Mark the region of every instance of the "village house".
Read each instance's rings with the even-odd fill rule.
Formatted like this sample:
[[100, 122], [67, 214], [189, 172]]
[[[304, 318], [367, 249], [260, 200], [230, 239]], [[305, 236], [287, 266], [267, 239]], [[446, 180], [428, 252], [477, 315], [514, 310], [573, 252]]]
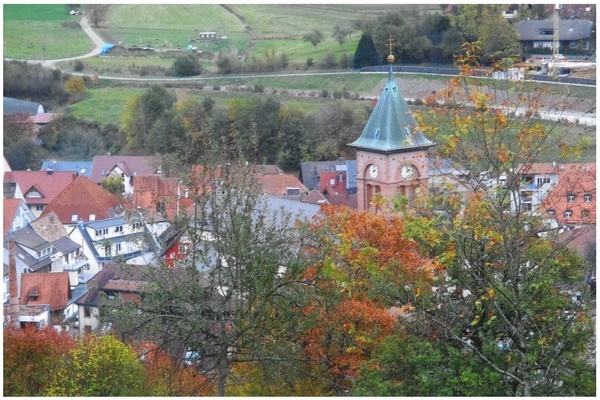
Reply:
[[[521, 44], [524, 49], [546, 48], [553, 49], [554, 31], [554, 23], [553, 19], [546, 19], [544, 20], [524, 20], [516, 22], [513, 26], [519, 35]], [[594, 23], [588, 20], [572, 18], [574, 19], [559, 19], [559, 40], [561, 49], [570, 49], [589, 50], [592, 38], [594, 33], [593, 30]]]
[[45, 209], [54, 199], [59, 193], [75, 180], [78, 175], [72, 172], [63, 171], [55, 172], [50, 169], [45, 171], [10, 171], [4, 173], [4, 184], [9, 183], [18, 185], [20, 191], [23, 195], [25, 202], [34, 216], [39, 217]]
[[136, 175], [161, 174], [160, 167], [158, 167], [158, 161], [154, 157], [140, 156], [119, 156], [105, 155], [94, 157], [92, 163], [92, 170], [89, 178], [99, 186], [104, 178], [117, 178], [122, 180], [124, 187], [123, 196], [131, 196], [133, 193], [133, 186]]
[[85, 176], [78, 176], [56, 196], [47, 206], [42, 215], [52, 212], [56, 214], [63, 225], [68, 228], [76, 225], [80, 221], [86, 222], [100, 220], [110, 218], [121, 215], [127, 208], [131, 208], [131, 203], [127, 200], [119, 197], [97, 185]]
[[25, 227], [28, 224], [36, 218], [31, 212], [29, 208], [22, 198], [4, 198], [3, 203], [3, 236]]
[[61, 272], [55, 273], [34, 273], [24, 274], [21, 279], [20, 302], [21, 310], [25, 311], [20, 317], [21, 324], [25, 324], [34, 321], [27, 321], [27, 316], [33, 313], [26, 311], [31, 307], [34, 313], [38, 311], [40, 306], [49, 306], [50, 310], [50, 323], [53, 325], [59, 325], [65, 320], [69, 313], [67, 311], [72, 295], [68, 274]]
[[189, 195], [189, 191], [184, 185], [180, 184], [179, 180], [174, 178], [164, 178], [157, 175], [137, 175], [134, 181], [132, 202], [134, 207], [143, 209], [161, 214], [164, 217], [171, 220], [179, 216], [183, 210], [187, 209], [193, 202]]

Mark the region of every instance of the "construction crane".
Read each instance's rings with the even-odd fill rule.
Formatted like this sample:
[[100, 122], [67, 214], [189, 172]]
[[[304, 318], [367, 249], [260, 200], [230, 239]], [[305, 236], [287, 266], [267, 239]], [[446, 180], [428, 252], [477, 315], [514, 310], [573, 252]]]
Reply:
[[559, 13], [562, 8], [562, 4], [556, 4], [554, 9], [554, 13], [553, 20], [554, 18], [553, 38], [552, 59], [555, 63], [557, 61], [557, 57], [559, 53], [560, 42], [559, 41]]

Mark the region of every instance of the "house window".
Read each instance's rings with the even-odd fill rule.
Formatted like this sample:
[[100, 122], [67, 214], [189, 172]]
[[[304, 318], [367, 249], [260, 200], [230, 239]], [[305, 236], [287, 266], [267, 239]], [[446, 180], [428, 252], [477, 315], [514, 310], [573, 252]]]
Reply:
[[90, 307], [84, 307], [84, 317], [91, 317], [91, 311]]
[[115, 250], [117, 254], [121, 252], [121, 243], [117, 243], [116, 245], [115, 243]]
[[592, 201], [592, 194], [584, 194], [584, 202], [589, 203]]
[[50, 247], [43, 249], [40, 253], [40, 258], [47, 256], [52, 253], [53, 248], [51, 245]]
[[575, 198], [575, 194], [572, 193], [568, 193], [567, 196], [567, 202], [574, 202]]
[[95, 231], [96, 236], [100, 236], [107, 235], [108, 233], [108, 228], [103, 228], [105, 229], [100, 229]]
[[41, 198], [42, 196], [40, 192], [34, 189], [31, 189], [26, 195], [27, 198]]
[[111, 256], [112, 251], [112, 247], [109, 243], [108, 245], [105, 245], [104, 248], [105, 256]]
[[118, 226], [116, 227], [115, 228], [115, 232], [118, 233], [122, 233], [123, 231], [123, 226]]
[[135, 222], [132, 224], [133, 230], [137, 230], [141, 229], [141, 222]]
[[43, 211], [44, 209], [44, 205], [36, 205], [36, 211]]
[[545, 177], [543, 178], [537, 178], [537, 182], [538, 186], [542, 186], [543, 184], [550, 183], [550, 179], [549, 177]]
[[572, 218], [572, 210], [569, 209], [564, 212], [564, 218], [568, 219]]
[[554, 209], [550, 209], [547, 211], [548, 215], [553, 216], [557, 213], [555, 211]]
[[77, 222], [78, 220], [78, 214], [73, 214], [71, 217], [71, 222]]

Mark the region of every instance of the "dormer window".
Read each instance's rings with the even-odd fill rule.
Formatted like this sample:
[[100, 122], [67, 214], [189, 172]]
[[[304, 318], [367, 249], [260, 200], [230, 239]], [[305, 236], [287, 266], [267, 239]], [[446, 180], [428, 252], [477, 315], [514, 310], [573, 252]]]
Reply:
[[574, 202], [575, 198], [575, 194], [573, 193], [568, 193], [567, 196], [567, 202], [572, 203], [570, 202]]
[[584, 202], [589, 203], [592, 201], [592, 194], [587, 193], [585, 194], [584, 195]]
[[119, 226], [115, 227], [115, 233], [122, 233], [123, 231], [123, 226]]
[[586, 209], [583, 209], [581, 212], [581, 217], [584, 219], [586, 219], [590, 217], [590, 211]]
[[35, 189], [31, 189], [26, 195], [25, 197], [30, 198], [41, 198], [43, 197], [39, 191]]
[[572, 210], [569, 209], [564, 212], [564, 218], [567, 219], [573, 218], [572, 217]]

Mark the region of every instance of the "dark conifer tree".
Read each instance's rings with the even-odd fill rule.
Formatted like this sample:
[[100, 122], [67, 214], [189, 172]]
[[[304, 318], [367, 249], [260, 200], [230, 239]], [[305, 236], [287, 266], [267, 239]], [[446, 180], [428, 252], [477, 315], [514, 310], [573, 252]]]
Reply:
[[364, 33], [361, 38], [358, 44], [357, 49], [354, 55], [354, 68], [360, 68], [368, 66], [379, 65], [379, 58], [372, 38], [370, 34]]

